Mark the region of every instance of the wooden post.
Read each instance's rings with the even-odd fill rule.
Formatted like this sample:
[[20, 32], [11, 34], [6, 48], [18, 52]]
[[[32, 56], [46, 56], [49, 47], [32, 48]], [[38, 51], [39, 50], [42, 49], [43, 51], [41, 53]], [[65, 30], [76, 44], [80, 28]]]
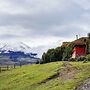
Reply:
[[7, 64], [7, 69], [8, 71], [9, 67]]
[[21, 60], [20, 62], [20, 67], [22, 67]]
[[15, 68], [15, 63], [14, 65], [14, 70]]
[[1, 66], [0, 68], [0, 73], [1, 71]]

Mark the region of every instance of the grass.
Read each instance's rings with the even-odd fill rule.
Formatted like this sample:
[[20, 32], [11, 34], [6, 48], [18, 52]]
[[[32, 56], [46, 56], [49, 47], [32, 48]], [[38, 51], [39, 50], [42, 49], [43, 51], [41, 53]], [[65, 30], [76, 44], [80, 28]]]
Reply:
[[39, 65], [41, 64], [34, 65], [36, 64], [31, 65], [27, 65], [23, 66], [20, 68], [21, 67], [16, 67], [16, 69], [12, 69], [8, 71], [4, 71], [0, 73], [0, 90], [73, 90], [73, 88], [77, 86], [79, 84], [85, 79], [90, 76], [90, 62], [86, 63], [80, 62], [70, 62], [71, 64], [79, 69], [79, 72], [76, 74], [75, 75], [73, 79], [71, 79], [65, 80], [63, 84], [62, 83], [62, 82], [59, 77], [58, 77], [47, 82], [40, 85], [37, 84], [37, 83], [42, 81], [43, 80], [56, 73], [58, 69], [62, 70], [63, 69], [62, 64], [62, 62], [53, 62], [51, 63], [43, 64]]

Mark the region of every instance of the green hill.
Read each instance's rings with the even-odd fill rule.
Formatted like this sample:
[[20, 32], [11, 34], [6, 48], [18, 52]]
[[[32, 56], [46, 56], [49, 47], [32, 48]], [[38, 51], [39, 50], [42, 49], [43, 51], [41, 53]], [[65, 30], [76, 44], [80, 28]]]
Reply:
[[61, 62], [51, 62], [53, 63], [41, 64], [35, 64], [22, 66], [20, 69], [20, 67], [16, 67], [16, 69], [11, 69], [7, 71], [2, 71], [0, 74], [0, 90], [72, 90], [78, 85], [85, 79], [90, 76], [90, 62], [86, 63], [80, 62], [70, 62], [70, 64], [66, 65], [65, 65]]

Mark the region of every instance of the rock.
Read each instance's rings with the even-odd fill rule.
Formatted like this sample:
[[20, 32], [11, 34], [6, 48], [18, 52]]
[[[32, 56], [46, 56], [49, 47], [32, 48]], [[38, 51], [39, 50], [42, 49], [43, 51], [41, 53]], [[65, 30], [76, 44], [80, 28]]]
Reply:
[[90, 78], [88, 78], [88, 79], [84, 81], [81, 85], [76, 88], [75, 90], [90, 90]]

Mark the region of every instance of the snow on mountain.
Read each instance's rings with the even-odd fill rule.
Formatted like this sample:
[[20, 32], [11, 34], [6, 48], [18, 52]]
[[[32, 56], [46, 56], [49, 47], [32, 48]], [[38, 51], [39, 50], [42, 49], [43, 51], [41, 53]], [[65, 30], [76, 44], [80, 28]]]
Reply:
[[6, 64], [6, 62], [7, 60], [9, 64], [12, 62], [17, 64], [15, 65], [20, 65], [21, 62], [22, 64], [23, 65], [28, 64], [35, 63], [39, 60], [40, 60], [37, 55], [38, 54], [34, 52], [31, 48], [31, 47], [22, 42], [17, 42], [19, 43], [1, 43], [0, 46], [0, 63], [2, 64]]
[[0, 49], [1, 51], [5, 50], [5, 52], [8, 52], [9, 50], [12, 51], [21, 51], [25, 53], [29, 53], [32, 52], [30, 47], [24, 43], [23, 42], [19, 42], [17, 43], [1, 43], [0, 45]]

